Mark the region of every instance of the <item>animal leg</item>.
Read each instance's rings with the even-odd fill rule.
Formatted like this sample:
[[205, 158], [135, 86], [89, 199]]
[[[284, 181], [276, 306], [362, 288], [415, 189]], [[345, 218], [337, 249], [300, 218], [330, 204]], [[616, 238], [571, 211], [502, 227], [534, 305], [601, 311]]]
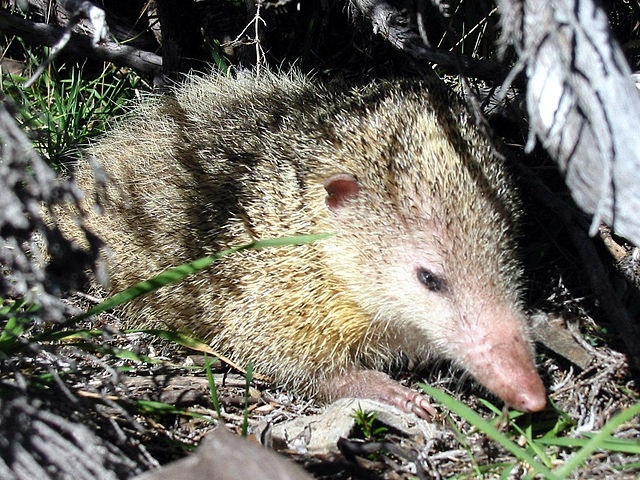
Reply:
[[422, 418], [429, 420], [435, 416], [436, 411], [422, 394], [405, 387], [382, 372], [371, 370], [353, 369], [333, 377], [325, 384], [322, 393], [326, 398], [333, 399], [348, 397], [363, 398], [378, 400], [394, 406], [405, 412], [412, 412]]

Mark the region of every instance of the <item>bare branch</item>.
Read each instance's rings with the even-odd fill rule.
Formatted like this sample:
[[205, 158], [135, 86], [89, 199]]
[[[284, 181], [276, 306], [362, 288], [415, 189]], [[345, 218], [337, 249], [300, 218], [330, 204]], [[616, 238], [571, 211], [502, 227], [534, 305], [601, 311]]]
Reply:
[[351, 5], [372, 22], [374, 33], [386, 38], [396, 49], [403, 51], [418, 60], [426, 61], [437, 64], [443, 68], [452, 72], [464, 74], [468, 76], [487, 80], [500, 81], [507, 77], [509, 71], [501, 65], [493, 62], [474, 59], [468, 56], [454, 54], [454, 53], [433, 48], [425, 44], [417, 28], [411, 25], [404, 13], [383, 0], [350, 0]]
[[[81, 56], [98, 58], [118, 65], [131, 67], [141, 72], [156, 75], [162, 71], [162, 60], [160, 56], [131, 47], [117, 44], [110, 42], [94, 46], [92, 37], [71, 32], [70, 38], [65, 48], [69, 52]], [[31, 43], [52, 46], [56, 44], [64, 33], [64, 29], [57, 26], [29, 21], [0, 9], [0, 28], [6, 35], [16, 35]]]
[[64, 48], [71, 37], [72, 30], [80, 21], [83, 17], [89, 19], [93, 28], [93, 46], [106, 39], [108, 32], [105, 13], [101, 8], [97, 7], [87, 0], [62, 0], [64, 6], [72, 15], [67, 23], [59, 40], [52, 47], [48, 57], [45, 61], [41, 63], [31, 77], [24, 85], [26, 88], [30, 87]]

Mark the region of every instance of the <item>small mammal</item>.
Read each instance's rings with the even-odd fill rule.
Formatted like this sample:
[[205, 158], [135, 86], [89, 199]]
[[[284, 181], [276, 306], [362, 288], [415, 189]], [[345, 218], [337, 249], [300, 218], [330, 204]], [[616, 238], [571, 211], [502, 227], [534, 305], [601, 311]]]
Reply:
[[[433, 353], [455, 361], [507, 404], [522, 411], [539, 411], [546, 405], [546, 392], [534, 365], [531, 342], [520, 298], [522, 280], [513, 240], [519, 203], [501, 162], [475, 130], [459, 102], [423, 81], [384, 81], [350, 89], [318, 85], [297, 73], [235, 79], [217, 75], [194, 79], [175, 90], [175, 95], [144, 101], [129, 118], [89, 150], [110, 175], [104, 215], [90, 214], [89, 227], [106, 241], [112, 292], [121, 290], [166, 269], [227, 248], [262, 238], [332, 232], [336, 235], [307, 245], [244, 251], [224, 258], [204, 271], [129, 304], [131, 321], [146, 327], [171, 327], [193, 332], [241, 366], [252, 360], [256, 372], [272, 377], [278, 383], [327, 400], [345, 396], [376, 398], [428, 418], [434, 411], [425, 398], [380, 371], [400, 356], [418, 361]], [[93, 197], [92, 169], [85, 164], [76, 171], [76, 181]]]

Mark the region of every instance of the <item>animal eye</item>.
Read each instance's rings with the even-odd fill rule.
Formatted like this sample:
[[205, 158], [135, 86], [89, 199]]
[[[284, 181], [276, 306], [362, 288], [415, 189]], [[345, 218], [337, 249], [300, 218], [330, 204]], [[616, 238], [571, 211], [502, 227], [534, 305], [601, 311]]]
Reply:
[[434, 292], [443, 292], [446, 288], [446, 283], [444, 279], [436, 275], [430, 271], [420, 267], [417, 271], [417, 276], [418, 280], [430, 290]]

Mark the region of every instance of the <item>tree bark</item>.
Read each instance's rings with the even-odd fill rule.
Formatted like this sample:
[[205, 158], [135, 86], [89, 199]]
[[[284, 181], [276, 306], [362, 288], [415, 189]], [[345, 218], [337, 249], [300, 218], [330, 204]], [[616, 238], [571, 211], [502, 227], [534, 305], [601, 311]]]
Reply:
[[595, 234], [601, 221], [607, 224], [617, 233], [640, 246], [640, 190], [637, 185], [640, 168], [640, 136], [637, 131], [640, 114], [640, 95], [632, 79], [630, 68], [609, 29], [606, 14], [591, 0], [500, 0], [504, 36], [517, 48], [528, 78], [527, 103], [531, 126], [529, 148], [538, 139], [558, 164], [575, 201], [583, 210], [593, 215], [591, 233]]

